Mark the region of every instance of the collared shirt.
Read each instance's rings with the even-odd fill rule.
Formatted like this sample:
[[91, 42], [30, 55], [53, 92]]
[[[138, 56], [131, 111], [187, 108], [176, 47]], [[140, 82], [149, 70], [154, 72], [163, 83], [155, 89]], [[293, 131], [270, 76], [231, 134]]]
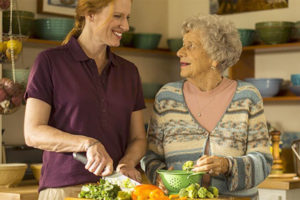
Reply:
[[[97, 139], [103, 144], [114, 162], [114, 168], [118, 164], [119, 160], [123, 157], [127, 147], [127, 143], [129, 138], [130, 120], [132, 112], [145, 108], [144, 100], [142, 92], [141, 82], [137, 68], [134, 64], [114, 54], [107, 47], [108, 58], [109, 62], [99, 76], [95, 61], [87, 56], [82, 49], [76, 39], [73, 36], [70, 41], [65, 45], [41, 52], [36, 59], [31, 71], [28, 82], [25, 98], [35, 98], [43, 101], [47, 103], [52, 107], [48, 124], [62, 131], [76, 135], [83, 135]], [[46, 188], [67, 186], [90, 182], [97, 182], [99, 178], [86, 170], [83, 164], [77, 161], [72, 158], [72, 153], [61, 153], [44, 151], [43, 158], [43, 165], [42, 174], [40, 182], [40, 190]]]

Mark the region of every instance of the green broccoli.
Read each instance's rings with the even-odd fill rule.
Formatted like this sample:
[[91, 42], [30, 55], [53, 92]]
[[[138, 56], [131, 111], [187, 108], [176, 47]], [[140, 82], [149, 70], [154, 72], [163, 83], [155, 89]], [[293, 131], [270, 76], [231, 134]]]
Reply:
[[194, 184], [189, 185], [186, 189], [186, 190], [188, 193], [188, 197], [191, 198], [197, 198], [198, 185]]
[[213, 197], [218, 197], [219, 195], [219, 191], [216, 187], [210, 186], [209, 188], [208, 186], [208, 191], [209, 191], [215, 196]]
[[188, 191], [186, 191], [186, 188], [182, 188], [179, 192], [179, 197], [188, 197]]
[[204, 187], [200, 187], [200, 189], [198, 191], [198, 197], [201, 198], [206, 198], [208, 190]]
[[117, 195], [117, 200], [131, 200], [131, 194], [127, 192], [123, 191], [119, 191]]
[[193, 169], [194, 163], [193, 161], [187, 161], [183, 164], [182, 169], [182, 170], [187, 171], [191, 171]]
[[214, 196], [211, 192], [207, 191], [206, 196], [206, 197], [212, 199], [210, 198], [214, 198]]

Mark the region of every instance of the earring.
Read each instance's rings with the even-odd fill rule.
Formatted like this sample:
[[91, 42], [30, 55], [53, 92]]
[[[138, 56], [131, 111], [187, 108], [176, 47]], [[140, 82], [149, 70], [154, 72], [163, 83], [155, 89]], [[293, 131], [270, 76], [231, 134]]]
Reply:
[[214, 71], [216, 71], [216, 67], [212, 66], [211, 65], [211, 69]]

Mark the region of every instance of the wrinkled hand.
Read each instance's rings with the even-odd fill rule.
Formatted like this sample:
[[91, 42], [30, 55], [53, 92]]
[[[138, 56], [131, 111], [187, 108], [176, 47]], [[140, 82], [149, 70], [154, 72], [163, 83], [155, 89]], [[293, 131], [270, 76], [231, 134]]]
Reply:
[[203, 171], [207, 172], [212, 175], [217, 176], [221, 174], [225, 174], [228, 172], [228, 168], [229, 164], [227, 159], [223, 157], [203, 155], [202, 157], [197, 160], [196, 165], [194, 165], [194, 169], [191, 171], [198, 172]]
[[119, 172], [124, 175], [140, 183], [142, 182], [142, 177], [140, 172], [134, 167], [130, 167], [129, 165], [123, 164], [119, 164], [117, 167], [116, 171]]
[[109, 155], [106, 151], [104, 146], [99, 142], [100, 143], [98, 143], [94, 145], [89, 148], [88, 149], [86, 153], [87, 159], [88, 161], [86, 165], [85, 164], [85, 169], [86, 169], [91, 172], [98, 176], [106, 176], [112, 174], [113, 170], [113, 161]]
[[[164, 185], [161, 178], [159, 174], [157, 174], [156, 181], [157, 182], [155, 182], [158, 187], [162, 190], [164, 190], [162, 191], [166, 194], [168, 194], [168, 191]], [[172, 166], [168, 168], [168, 170], [172, 170], [175, 168]]]

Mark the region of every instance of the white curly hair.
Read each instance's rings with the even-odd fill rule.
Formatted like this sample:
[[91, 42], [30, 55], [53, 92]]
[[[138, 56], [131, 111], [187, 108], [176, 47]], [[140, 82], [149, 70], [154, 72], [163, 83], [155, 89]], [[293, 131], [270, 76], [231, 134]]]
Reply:
[[242, 46], [239, 34], [233, 23], [233, 22], [226, 20], [222, 17], [217, 15], [208, 15], [204, 16], [200, 15], [196, 15], [187, 19], [183, 22], [182, 29], [182, 34], [184, 34], [194, 30], [199, 30], [201, 34], [200, 39], [202, 45], [204, 49], [211, 59], [219, 63], [217, 67], [223, 73], [227, 68], [232, 66], [237, 63], [240, 57], [242, 50]]

